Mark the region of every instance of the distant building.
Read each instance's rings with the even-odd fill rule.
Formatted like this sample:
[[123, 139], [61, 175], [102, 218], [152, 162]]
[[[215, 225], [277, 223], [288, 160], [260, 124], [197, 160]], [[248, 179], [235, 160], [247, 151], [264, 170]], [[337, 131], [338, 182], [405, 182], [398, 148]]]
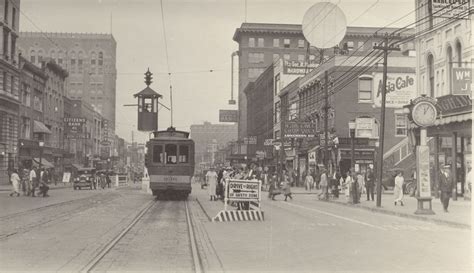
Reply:
[[116, 85], [116, 41], [111, 34], [60, 33], [59, 33], [20, 32], [19, 50], [25, 58], [40, 66], [41, 62], [46, 58], [50, 58], [70, 73], [67, 82], [67, 96], [73, 99], [80, 99], [97, 108], [99, 113], [105, 118], [111, 122], [110, 126], [113, 133], [115, 129]]
[[213, 154], [218, 151], [219, 148], [225, 147], [228, 143], [237, 139], [237, 124], [212, 124], [209, 122], [203, 122], [205, 124], [191, 125], [190, 130], [191, 137], [195, 143], [195, 161], [197, 166], [201, 163], [206, 164], [212, 164], [214, 159]]
[[16, 50], [19, 25], [20, 0], [12, 0], [8, 1], [1, 1], [0, 6], [0, 20], [2, 27], [2, 32], [0, 36], [0, 184], [9, 184], [9, 173], [13, 168], [17, 167], [18, 143], [18, 121], [20, 104], [19, 95], [19, 83], [20, 73], [18, 56]]

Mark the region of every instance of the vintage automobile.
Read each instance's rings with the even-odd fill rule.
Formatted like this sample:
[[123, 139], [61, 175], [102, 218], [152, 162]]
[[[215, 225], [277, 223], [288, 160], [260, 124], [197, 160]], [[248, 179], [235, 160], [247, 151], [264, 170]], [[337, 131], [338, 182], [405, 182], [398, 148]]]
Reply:
[[77, 169], [73, 183], [73, 189], [75, 190], [84, 188], [93, 189], [93, 181], [95, 172], [95, 168], [89, 168], [85, 167], [83, 168], [79, 168]]

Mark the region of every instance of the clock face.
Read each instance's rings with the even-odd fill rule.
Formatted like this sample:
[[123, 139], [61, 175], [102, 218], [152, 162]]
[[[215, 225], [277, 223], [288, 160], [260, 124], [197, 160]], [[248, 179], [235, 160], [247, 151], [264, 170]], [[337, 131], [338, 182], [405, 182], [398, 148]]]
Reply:
[[423, 127], [433, 125], [435, 121], [437, 116], [437, 112], [436, 108], [432, 103], [428, 102], [424, 101], [426, 102], [421, 102], [415, 105], [412, 112], [412, 117], [414, 122], [418, 125]]

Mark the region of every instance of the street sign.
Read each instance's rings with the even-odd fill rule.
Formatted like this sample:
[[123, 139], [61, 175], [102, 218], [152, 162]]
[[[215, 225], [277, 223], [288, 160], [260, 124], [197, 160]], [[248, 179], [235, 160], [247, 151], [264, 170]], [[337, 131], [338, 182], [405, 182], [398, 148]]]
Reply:
[[472, 89], [471, 90], [472, 80], [472, 69], [470, 68], [453, 68], [452, 71], [452, 94], [455, 95], [471, 95]]
[[275, 139], [265, 139], [264, 142], [264, 146], [273, 146], [274, 140]]
[[260, 198], [261, 190], [261, 181], [257, 180], [235, 180], [231, 179], [227, 181], [226, 188], [226, 196], [227, 200], [232, 201], [252, 201], [259, 202]]
[[300, 138], [315, 137], [316, 128], [316, 124], [311, 122], [285, 122], [284, 125], [284, 137], [287, 138]]
[[219, 110], [219, 122], [238, 122], [238, 110]]

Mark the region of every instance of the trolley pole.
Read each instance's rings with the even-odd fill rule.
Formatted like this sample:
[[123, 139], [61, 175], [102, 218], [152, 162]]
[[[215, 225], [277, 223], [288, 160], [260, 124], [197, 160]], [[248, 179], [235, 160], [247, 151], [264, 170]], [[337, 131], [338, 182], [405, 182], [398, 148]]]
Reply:
[[384, 138], [385, 116], [386, 94], [387, 77], [387, 73], [388, 57], [389, 51], [400, 51], [400, 48], [389, 45], [389, 37], [386, 33], [383, 37], [384, 38], [384, 42], [382, 46], [376, 45], [373, 49], [383, 50], [384, 54], [383, 68], [383, 72], [382, 95], [381, 107], [380, 128], [379, 137], [380, 141], [378, 157], [377, 164], [378, 164], [377, 171], [378, 169], [377, 191], [377, 195], [376, 206], [381, 208], [381, 186], [383, 175], [383, 166], [384, 144]]

